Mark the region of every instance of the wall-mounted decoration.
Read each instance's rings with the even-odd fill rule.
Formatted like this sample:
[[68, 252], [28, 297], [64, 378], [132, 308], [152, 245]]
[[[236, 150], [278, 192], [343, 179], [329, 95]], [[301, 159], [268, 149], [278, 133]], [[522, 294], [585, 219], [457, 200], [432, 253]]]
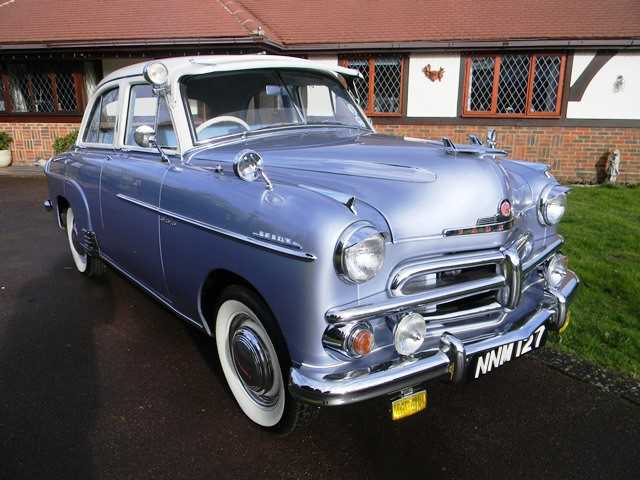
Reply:
[[623, 75], [618, 75], [615, 80], [614, 83], [614, 87], [613, 89], [616, 94], [624, 89], [625, 81]]
[[422, 70], [426, 77], [430, 79], [433, 82], [437, 80], [437, 81], [441, 81], [444, 75], [445, 71], [443, 67], [441, 67], [437, 70], [432, 70], [430, 64], [428, 64]]

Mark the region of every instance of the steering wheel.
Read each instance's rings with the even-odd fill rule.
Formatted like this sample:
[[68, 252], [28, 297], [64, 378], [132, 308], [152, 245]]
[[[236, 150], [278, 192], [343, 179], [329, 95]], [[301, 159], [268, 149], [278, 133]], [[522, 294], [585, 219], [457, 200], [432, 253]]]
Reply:
[[227, 115], [222, 115], [207, 120], [201, 124], [196, 128], [196, 133], [199, 133], [204, 130], [210, 126], [215, 124], [228, 122], [237, 124], [241, 126], [246, 130], [249, 131], [251, 127], [243, 120], [235, 116]]

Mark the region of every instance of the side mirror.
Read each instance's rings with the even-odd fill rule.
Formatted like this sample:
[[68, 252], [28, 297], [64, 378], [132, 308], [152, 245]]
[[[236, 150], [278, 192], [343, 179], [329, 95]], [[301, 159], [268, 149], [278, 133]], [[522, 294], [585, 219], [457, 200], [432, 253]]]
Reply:
[[155, 137], [155, 131], [152, 126], [146, 125], [142, 125], [137, 127], [134, 133], [134, 139], [137, 145], [144, 148], [150, 148], [156, 146]]

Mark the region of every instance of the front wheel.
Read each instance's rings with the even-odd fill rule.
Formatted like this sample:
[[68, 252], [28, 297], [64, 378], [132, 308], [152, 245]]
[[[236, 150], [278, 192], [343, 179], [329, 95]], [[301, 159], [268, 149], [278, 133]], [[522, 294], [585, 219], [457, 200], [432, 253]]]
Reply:
[[302, 403], [295, 399], [288, 393], [285, 380], [288, 376], [290, 361], [281, 334], [271, 313], [262, 300], [250, 289], [240, 286], [231, 286], [223, 292], [218, 303], [215, 330], [216, 343], [223, 372], [230, 388], [238, 404], [247, 417], [259, 426], [282, 433], [289, 433], [295, 428], [311, 420], [319, 409]]
[[65, 213], [65, 224], [68, 241], [72, 257], [77, 270], [84, 275], [91, 277], [100, 275], [103, 271], [104, 267], [100, 259], [89, 255], [85, 252], [79, 241], [79, 236], [78, 227], [75, 221], [74, 210], [70, 206]]

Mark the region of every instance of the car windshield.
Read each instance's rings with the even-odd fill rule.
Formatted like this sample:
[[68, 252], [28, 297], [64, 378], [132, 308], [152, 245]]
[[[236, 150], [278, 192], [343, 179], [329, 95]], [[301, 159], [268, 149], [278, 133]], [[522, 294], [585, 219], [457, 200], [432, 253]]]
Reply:
[[364, 118], [358, 111], [343, 85], [336, 79], [324, 74], [305, 71], [269, 69], [213, 73], [189, 77], [184, 80], [182, 89], [197, 142], [234, 134], [282, 126], [313, 125], [331, 125], [362, 129], [369, 128]]

